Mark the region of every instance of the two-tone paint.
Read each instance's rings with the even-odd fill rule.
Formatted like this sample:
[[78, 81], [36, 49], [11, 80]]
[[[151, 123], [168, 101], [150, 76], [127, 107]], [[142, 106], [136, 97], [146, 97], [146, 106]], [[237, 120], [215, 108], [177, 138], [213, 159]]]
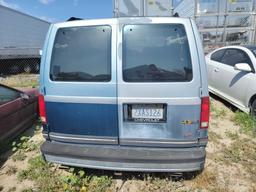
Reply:
[[[47, 119], [47, 123], [44, 127], [44, 135], [47, 141], [42, 145], [42, 151], [47, 160], [54, 162], [85, 167], [120, 170], [163, 171], [191, 171], [203, 169], [205, 154], [205, 148], [207, 141], [207, 129], [200, 129], [200, 121], [201, 101], [203, 97], [208, 97], [207, 81], [205, 63], [200, 37], [197, 31], [195, 23], [189, 19], [160, 17], [158, 18], [121, 18], [75, 21], [55, 24], [51, 26], [47, 36], [43, 52], [40, 75], [40, 92], [44, 97]], [[188, 39], [194, 78], [188, 82], [156, 82], [150, 83], [124, 82], [122, 75], [122, 48], [123, 26], [127, 24], [180, 24], [184, 25]], [[58, 29], [67, 27], [88, 26], [96, 26], [99, 25], [108, 25], [112, 27], [111, 62], [111, 80], [107, 82], [68, 82], [52, 81], [49, 76], [51, 59], [55, 36]], [[125, 121], [125, 110], [128, 104], [142, 104], [159, 103], [167, 105], [167, 122], [157, 123], [142, 123]]]

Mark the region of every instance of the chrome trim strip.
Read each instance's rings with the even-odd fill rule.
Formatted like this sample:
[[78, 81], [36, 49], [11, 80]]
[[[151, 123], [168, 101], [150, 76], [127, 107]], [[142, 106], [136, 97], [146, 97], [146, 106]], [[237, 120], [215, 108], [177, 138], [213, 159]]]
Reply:
[[183, 141], [179, 141], [163, 140], [157, 140], [141, 139], [140, 140], [134, 139], [120, 139], [120, 144], [130, 145], [134, 145], [138, 146], [143, 145], [162, 146], [179, 145], [196, 145], [198, 144], [198, 140]]
[[180, 97], [182, 98], [148, 98], [130, 97], [118, 97], [118, 104], [127, 103], [165, 103], [171, 105], [200, 105], [201, 103], [201, 99], [198, 97], [184, 98]]
[[117, 99], [119, 104], [126, 103], [165, 103], [175, 105], [200, 105], [202, 100], [198, 97], [188, 98], [157, 98], [151, 97], [153, 98], [137, 97], [100, 97], [80, 96], [60, 96], [46, 95], [45, 97], [45, 101], [52, 102], [74, 103], [82, 103], [103, 104], [117, 104]]
[[101, 104], [117, 104], [117, 98], [115, 97], [98, 97], [80, 96], [58, 96], [46, 95], [45, 97], [45, 101], [50, 102], [54, 102], [71, 103], [84, 103]]
[[88, 143], [105, 144], [118, 144], [118, 139], [114, 137], [109, 137], [91, 136], [86, 136], [82, 137], [78, 135], [65, 134], [51, 133], [49, 134], [50, 138], [51, 139], [57, 141], [64, 141], [62, 142], [68, 141], [72, 141], [76, 143]]

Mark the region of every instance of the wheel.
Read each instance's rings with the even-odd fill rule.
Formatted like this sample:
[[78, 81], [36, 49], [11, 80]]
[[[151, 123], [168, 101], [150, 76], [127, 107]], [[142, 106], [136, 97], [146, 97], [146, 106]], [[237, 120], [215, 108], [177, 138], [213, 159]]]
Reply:
[[255, 119], [256, 117], [256, 99], [255, 99], [252, 104], [251, 107], [251, 114]]
[[44, 154], [42, 153], [41, 152], [41, 156], [44, 161], [47, 161]]
[[25, 71], [23, 72], [30, 73], [31, 73], [32, 69], [32, 67], [28, 64], [26, 64], [23, 69]]
[[34, 66], [34, 72], [37, 73], [39, 72], [40, 68], [40, 64], [38, 63], [37, 62]]
[[202, 173], [204, 169], [202, 169], [197, 171], [187, 172], [183, 173], [183, 178], [186, 180], [190, 180], [195, 178], [199, 175], [202, 174]]
[[15, 65], [11, 67], [10, 68], [9, 72], [13, 74], [16, 74], [20, 72], [20, 69], [18, 65]]

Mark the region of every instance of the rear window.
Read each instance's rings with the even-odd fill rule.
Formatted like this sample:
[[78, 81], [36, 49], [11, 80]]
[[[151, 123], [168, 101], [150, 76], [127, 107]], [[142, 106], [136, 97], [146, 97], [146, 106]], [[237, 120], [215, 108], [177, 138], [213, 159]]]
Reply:
[[185, 29], [182, 24], [142, 24], [140, 25], [125, 25], [123, 29], [123, 79], [127, 82], [177, 82], [192, 81], [192, 68], [190, 52], [188, 41]]
[[56, 36], [53, 48], [50, 71], [50, 76], [51, 80], [56, 81], [77, 81], [92, 82], [111, 81], [111, 26], [90, 26], [88, 27], [78, 27], [62, 28], [58, 30]]

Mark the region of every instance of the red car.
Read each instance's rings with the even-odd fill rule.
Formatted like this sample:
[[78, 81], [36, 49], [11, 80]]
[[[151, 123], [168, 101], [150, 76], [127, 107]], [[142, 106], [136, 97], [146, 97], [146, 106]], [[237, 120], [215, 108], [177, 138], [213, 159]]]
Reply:
[[33, 89], [19, 90], [8, 87], [0, 84], [0, 144], [3, 144], [15, 137], [27, 128], [33, 124], [37, 116], [38, 112], [38, 93], [37, 89]]

